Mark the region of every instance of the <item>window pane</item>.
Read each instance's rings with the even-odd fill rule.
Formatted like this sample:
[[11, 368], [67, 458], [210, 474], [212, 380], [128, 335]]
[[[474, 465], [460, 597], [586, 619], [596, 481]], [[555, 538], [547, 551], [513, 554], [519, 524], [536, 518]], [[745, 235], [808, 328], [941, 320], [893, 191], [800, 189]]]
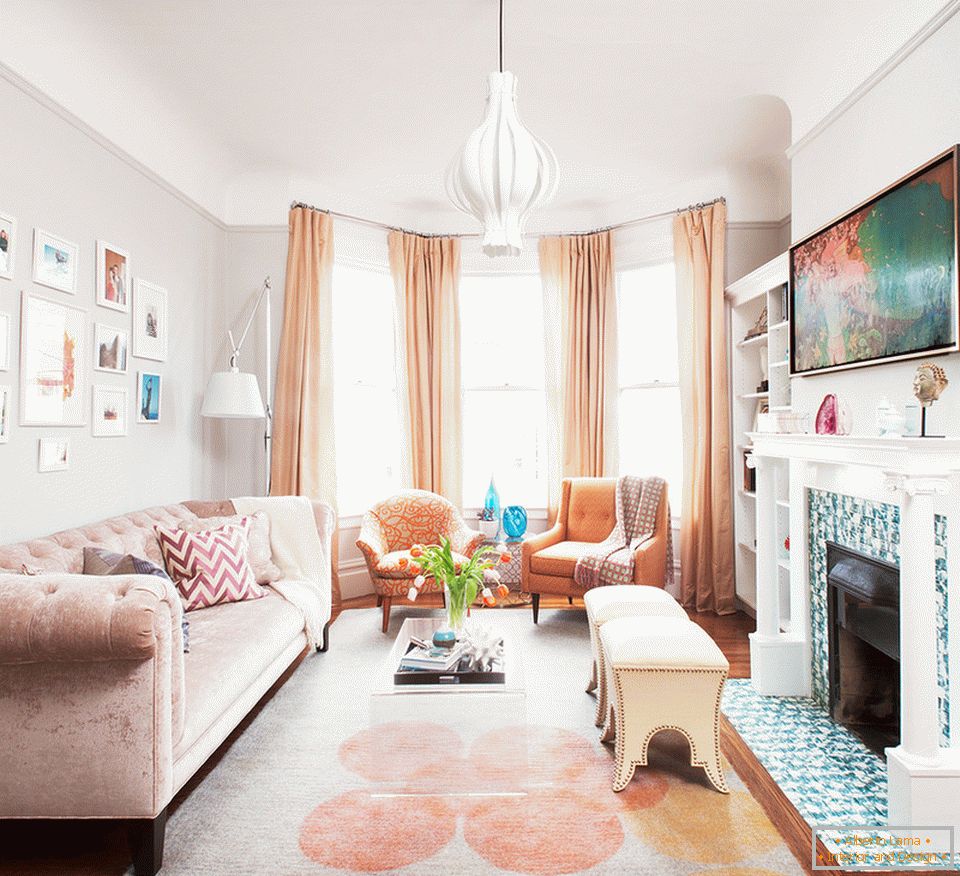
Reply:
[[399, 488], [400, 460], [400, 431], [395, 382], [394, 294], [392, 281], [388, 274], [334, 265], [333, 320], [335, 391], [335, 433], [337, 460], [337, 489], [340, 514], [345, 516], [361, 513]]
[[464, 395], [464, 504], [468, 507], [481, 507], [492, 474], [495, 478], [502, 505], [519, 504], [528, 507], [544, 507], [546, 503], [546, 465], [545, 404], [543, 391], [501, 390], [467, 390]]
[[667, 480], [673, 515], [679, 515], [682, 490], [682, 439], [679, 388], [658, 388], [630, 389], [621, 391], [619, 412], [620, 470], [622, 474], [645, 476], [655, 475]]
[[487, 387], [507, 385], [533, 387], [542, 387], [544, 383], [543, 325], [541, 284], [538, 276], [514, 275], [490, 276], [463, 276], [460, 283], [462, 355], [462, 378], [464, 387]]
[[621, 386], [654, 382], [676, 382], [678, 378], [677, 326], [674, 264], [666, 264], [623, 271], [618, 273], [618, 321], [619, 381]]

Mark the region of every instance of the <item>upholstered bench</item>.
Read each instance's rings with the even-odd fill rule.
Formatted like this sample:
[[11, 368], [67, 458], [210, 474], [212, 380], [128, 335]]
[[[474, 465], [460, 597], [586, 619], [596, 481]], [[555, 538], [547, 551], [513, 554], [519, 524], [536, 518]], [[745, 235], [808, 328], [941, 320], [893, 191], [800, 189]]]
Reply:
[[599, 633], [604, 654], [607, 688], [610, 693], [602, 741], [616, 740], [616, 761], [613, 790], [620, 791], [627, 787], [637, 766], [646, 766], [650, 740], [659, 730], [674, 729], [686, 736], [691, 748], [691, 766], [703, 766], [710, 781], [719, 792], [728, 793], [721, 763], [719, 744], [719, 714], [720, 698], [729, 667], [728, 661], [707, 633], [688, 619], [669, 617], [631, 617], [609, 621], [600, 627]]
[[607, 690], [605, 680], [603, 652], [599, 634], [599, 628], [608, 621], [620, 618], [650, 616], [687, 618], [686, 612], [670, 594], [660, 588], [646, 585], [612, 585], [590, 589], [583, 595], [591, 639], [592, 657], [591, 677], [586, 689], [588, 693], [597, 690], [595, 724], [602, 727], [605, 719], [607, 706]]

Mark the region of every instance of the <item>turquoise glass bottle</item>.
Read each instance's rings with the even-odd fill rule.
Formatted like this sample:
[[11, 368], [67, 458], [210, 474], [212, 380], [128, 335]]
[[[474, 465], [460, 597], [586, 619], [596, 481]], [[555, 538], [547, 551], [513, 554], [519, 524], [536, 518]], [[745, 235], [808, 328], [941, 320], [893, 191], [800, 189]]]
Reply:
[[493, 515], [498, 527], [495, 539], [499, 540], [501, 532], [501, 512], [500, 497], [495, 485], [494, 475], [491, 475], [490, 483], [484, 499], [484, 508], [493, 512]]

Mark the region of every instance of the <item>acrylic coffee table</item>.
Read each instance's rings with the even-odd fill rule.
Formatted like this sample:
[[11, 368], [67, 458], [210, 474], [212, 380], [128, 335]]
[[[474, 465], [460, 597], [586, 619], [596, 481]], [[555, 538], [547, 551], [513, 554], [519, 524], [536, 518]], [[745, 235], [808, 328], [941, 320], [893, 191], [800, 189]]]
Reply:
[[446, 622], [442, 616], [405, 619], [388, 656], [378, 669], [371, 694], [370, 715], [371, 724], [401, 721], [427, 721], [470, 730], [471, 735], [500, 727], [525, 724], [526, 718], [526, 691], [524, 681], [522, 656], [515, 642], [497, 623], [495, 618], [486, 619], [492, 613], [483, 612], [483, 624], [504, 639], [504, 663], [505, 679], [503, 683], [461, 684], [394, 684], [394, 674], [412, 636], [427, 640]]

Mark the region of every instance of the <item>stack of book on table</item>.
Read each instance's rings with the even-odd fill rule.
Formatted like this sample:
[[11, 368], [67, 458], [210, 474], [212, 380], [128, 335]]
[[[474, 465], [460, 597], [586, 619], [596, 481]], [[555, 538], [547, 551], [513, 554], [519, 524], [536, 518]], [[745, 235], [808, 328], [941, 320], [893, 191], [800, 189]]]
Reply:
[[416, 670], [421, 671], [445, 672], [457, 668], [463, 653], [463, 647], [459, 643], [452, 648], [425, 648], [418, 646], [412, 647], [401, 659], [399, 670], [404, 671]]

